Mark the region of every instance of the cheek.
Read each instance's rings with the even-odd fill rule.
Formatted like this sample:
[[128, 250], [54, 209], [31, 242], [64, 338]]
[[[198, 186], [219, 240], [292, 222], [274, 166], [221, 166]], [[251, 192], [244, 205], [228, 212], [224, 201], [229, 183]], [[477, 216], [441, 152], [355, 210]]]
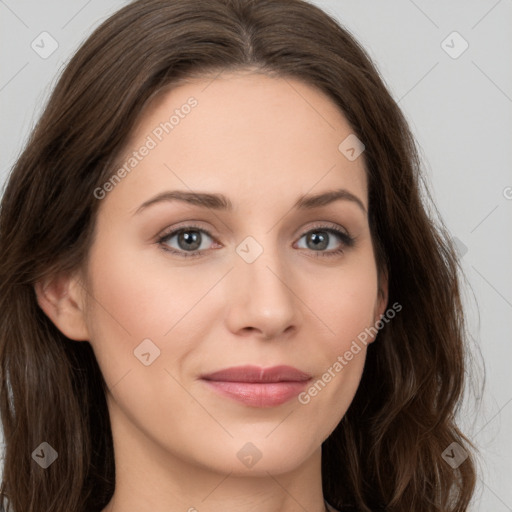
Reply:
[[[192, 348], [194, 341], [193, 333], [203, 325], [211, 325], [209, 318], [216, 316], [214, 309], [216, 303], [206, 299], [208, 312], [200, 302], [225, 272], [222, 268], [204, 266], [199, 270], [166, 264], [165, 259], [153, 246], [139, 252], [116, 251], [127, 242], [109, 236], [97, 241], [91, 252], [89, 271], [89, 286], [88, 325], [91, 344], [107, 381], [116, 382], [129, 369], [141, 366], [134, 353], [143, 341], [149, 339], [160, 353], [154, 364], [160, 367], [170, 355], [166, 349], [170, 341], [179, 337], [179, 343], [172, 343], [172, 360], [178, 364]], [[188, 333], [188, 338], [179, 334]]]
[[304, 431], [311, 432], [316, 431], [316, 440], [319, 444], [334, 430], [349, 407], [357, 391], [363, 371], [366, 357], [367, 345], [371, 340], [367, 332], [374, 322], [374, 311], [377, 294], [376, 274], [369, 265], [364, 272], [357, 272], [352, 268], [338, 274], [336, 278], [330, 280], [328, 291], [311, 295], [312, 303], [325, 328], [319, 336], [315, 331], [315, 338], [318, 342], [315, 354], [309, 356], [315, 359], [318, 371], [310, 385], [298, 398], [299, 402], [304, 410], [304, 421], [311, 426]]
[[93, 276], [91, 289], [97, 306], [103, 307], [104, 324], [118, 323], [135, 338], [156, 336], [160, 337], [170, 330], [176, 322], [186, 314], [209, 288], [209, 282], [214, 280], [215, 276], [203, 280], [194, 271], [163, 264], [164, 258], [157, 256], [146, 257], [149, 251], [157, 252], [152, 246], [139, 254], [106, 249], [101, 251], [108, 256], [92, 255], [89, 275]]
[[[364, 367], [368, 343], [372, 342], [372, 330], [375, 320], [374, 316], [378, 292], [377, 272], [371, 253], [366, 254], [360, 253], [358, 259], [322, 275], [309, 276], [308, 281], [303, 284], [303, 297], [309, 297], [306, 301], [318, 318], [314, 322], [316, 329], [312, 330], [317, 341], [317, 348], [315, 357], [319, 371], [311, 385], [299, 399], [301, 403], [316, 414], [321, 414], [327, 403], [334, 414], [329, 419], [325, 426], [327, 432], [333, 429], [350, 404], [357, 390]], [[312, 282], [316, 283], [315, 287], [310, 286]]]
[[308, 281], [304, 283], [303, 296], [307, 298], [306, 302], [318, 318], [317, 326], [324, 332], [322, 337], [326, 351], [331, 357], [347, 350], [352, 341], [356, 338], [375, 322], [375, 313], [378, 294], [377, 272], [373, 260], [369, 257], [361, 257], [359, 260], [325, 273], [321, 276], [308, 277]]

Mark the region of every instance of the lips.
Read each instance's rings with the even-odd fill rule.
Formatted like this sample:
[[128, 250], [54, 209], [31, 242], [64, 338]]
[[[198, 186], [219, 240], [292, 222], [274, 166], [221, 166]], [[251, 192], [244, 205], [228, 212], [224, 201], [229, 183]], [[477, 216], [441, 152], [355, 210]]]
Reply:
[[213, 391], [249, 406], [263, 408], [276, 406], [285, 403], [300, 393], [311, 379], [310, 375], [293, 367], [284, 365], [267, 368], [248, 365], [228, 368], [202, 376], [201, 380]]

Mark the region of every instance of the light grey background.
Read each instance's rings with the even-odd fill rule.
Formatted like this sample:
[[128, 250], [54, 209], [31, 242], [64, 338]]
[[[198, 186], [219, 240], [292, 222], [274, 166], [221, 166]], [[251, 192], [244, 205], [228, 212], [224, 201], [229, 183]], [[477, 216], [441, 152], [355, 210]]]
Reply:
[[[431, 190], [443, 218], [464, 256], [462, 261], [469, 285], [466, 289], [466, 300], [477, 367], [480, 349], [485, 362], [486, 378], [485, 393], [475, 408], [468, 399], [460, 415], [461, 426], [477, 445], [482, 455], [477, 493], [471, 511], [512, 512], [512, 373], [509, 366], [512, 359], [512, 242], [512, 66], [512, 0], [429, 2], [422, 0], [396, 0], [385, 2], [374, 0], [313, 0], [316, 4], [332, 14], [357, 37], [370, 53], [394, 97], [406, 115], [417, 138]], [[127, 2], [119, 0], [68, 0], [28, 1], [0, 0], [0, 97], [1, 121], [0, 186], [4, 182], [64, 65], [83, 40], [108, 16]], [[40, 35], [45, 30], [58, 42], [58, 49], [44, 59], [30, 47], [33, 41], [43, 50]], [[45, 39], [45, 51], [51, 48], [49, 39]], [[480, 377], [478, 371], [468, 377]]]

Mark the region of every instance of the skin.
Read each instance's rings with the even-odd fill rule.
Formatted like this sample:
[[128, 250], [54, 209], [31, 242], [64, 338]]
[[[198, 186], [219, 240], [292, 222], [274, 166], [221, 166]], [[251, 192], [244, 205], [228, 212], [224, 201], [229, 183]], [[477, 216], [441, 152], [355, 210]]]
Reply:
[[[264, 367], [287, 364], [311, 374], [313, 383], [349, 348], [355, 337], [378, 320], [387, 306], [387, 283], [383, 277], [379, 282], [368, 220], [368, 191], [363, 156], [349, 162], [337, 147], [353, 131], [335, 104], [320, 91], [295, 79], [274, 78], [250, 71], [192, 80], [152, 99], [127, 146], [126, 156], [141, 147], [155, 128], [193, 95], [199, 104], [101, 200], [94, 241], [85, 266], [73, 275], [56, 277], [35, 287], [40, 306], [68, 338], [91, 343], [109, 389], [107, 396], [115, 447], [116, 493], [104, 512], [253, 511], [288, 512], [299, 510], [324, 511], [321, 478], [321, 445], [342, 419], [358, 388], [366, 356], [366, 346], [305, 406], [295, 398], [277, 407], [252, 407], [217, 394], [199, 379], [200, 375], [232, 366], [251, 364]], [[160, 202], [134, 213], [141, 204], [165, 190], [178, 190], [223, 193], [233, 204], [233, 211], [220, 211], [175, 201]], [[175, 235], [158, 245], [158, 236], [167, 228], [184, 228], [191, 222], [210, 234], [201, 233], [201, 256], [185, 258], [165, 251], [164, 246], [186, 253], [188, 246]], [[303, 212], [292, 208], [298, 197], [342, 188], [360, 199], [366, 212], [355, 201], [341, 200]], [[315, 250], [308, 234], [317, 224], [342, 229], [356, 239], [350, 248], [333, 233], [328, 234], [328, 247]], [[264, 249], [254, 262], [248, 264], [235, 249], [249, 235]], [[160, 349], [160, 355], [146, 367], [133, 352], [147, 337]], [[246, 467], [236, 454], [250, 441], [262, 456], [252, 467]], [[321, 257], [341, 247], [342, 254]]]

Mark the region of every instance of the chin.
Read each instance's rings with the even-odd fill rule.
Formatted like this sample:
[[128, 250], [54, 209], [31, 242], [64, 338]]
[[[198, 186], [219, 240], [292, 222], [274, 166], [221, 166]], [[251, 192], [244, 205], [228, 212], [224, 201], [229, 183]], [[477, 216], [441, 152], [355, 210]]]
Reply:
[[[223, 474], [230, 473], [234, 476], [255, 476], [268, 477], [268, 473], [275, 475], [287, 473], [295, 470], [316, 454], [321, 455], [321, 443], [312, 444], [310, 436], [307, 444], [301, 441], [301, 435], [294, 436], [290, 434], [286, 437], [273, 434], [269, 436], [267, 431], [267, 436], [250, 436], [246, 438], [235, 438], [227, 440], [224, 444], [217, 442], [215, 448], [211, 447], [198, 454], [196, 461], [207, 470], [213, 470]], [[203, 456], [208, 452], [208, 458]]]

